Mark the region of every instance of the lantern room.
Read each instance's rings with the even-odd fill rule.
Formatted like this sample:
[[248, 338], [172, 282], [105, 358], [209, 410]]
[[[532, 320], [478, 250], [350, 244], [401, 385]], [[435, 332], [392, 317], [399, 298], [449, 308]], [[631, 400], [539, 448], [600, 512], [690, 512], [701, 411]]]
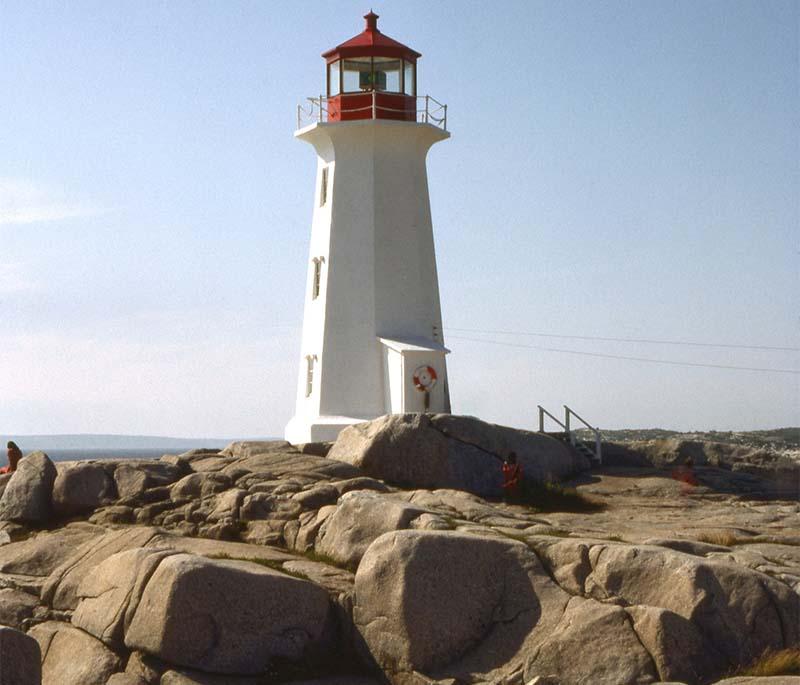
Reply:
[[364, 17], [367, 26], [363, 32], [322, 55], [326, 59], [327, 73], [327, 118], [328, 122], [367, 119], [386, 119], [410, 121], [416, 121], [416, 65], [419, 53], [387, 36], [377, 28], [378, 15], [371, 11]]

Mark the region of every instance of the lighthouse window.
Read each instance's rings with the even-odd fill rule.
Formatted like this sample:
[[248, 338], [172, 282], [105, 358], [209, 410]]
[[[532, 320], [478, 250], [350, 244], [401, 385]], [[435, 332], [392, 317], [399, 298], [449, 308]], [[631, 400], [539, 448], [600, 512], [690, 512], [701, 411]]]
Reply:
[[374, 82], [377, 90], [392, 92], [401, 92], [400, 82], [402, 61], [398, 59], [379, 57], [374, 57]]
[[312, 289], [312, 299], [319, 297], [321, 284], [321, 278], [322, 264], [324, 261], [324, 257], [313, 258], [314, 267]]
[[343, 65], [343, 92], [356, 92], [372, 90], [372, 62], [370, 57], [364, 58], [356, 58], [342, 61]]
[[306, 358], [307, 364], [306, 385], [305, 396], [308, 397], [312, 394], [313, 386], [314, 364], [315, 366], [316, 355], [307, 355]]
[[324, 206], [327, 201], [328, 175], [328, 167], [326, 166], [322, 168], [321, 174], [320, 191], [319, 202], [319, 206]]
[[328, 65], [328, 96], [335, 96], [339, 94], [340, 90], [340, 62], [338, 60]]
[[415, 73], [416, 69], [414, 63], [406, 61], [404, 61], [404, 94], [412, 96], [416, 94], [415, 83]]

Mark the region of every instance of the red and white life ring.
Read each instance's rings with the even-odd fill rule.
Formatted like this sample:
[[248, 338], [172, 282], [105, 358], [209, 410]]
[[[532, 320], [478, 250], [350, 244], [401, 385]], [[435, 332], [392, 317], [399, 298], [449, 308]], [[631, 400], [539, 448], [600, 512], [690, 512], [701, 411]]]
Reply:
[[426, 364], [415, 369], [412, 380], [416, 389], [421, 392], [430, 391], [435, 385], [437, 381], [437, 374], [434, 368]]

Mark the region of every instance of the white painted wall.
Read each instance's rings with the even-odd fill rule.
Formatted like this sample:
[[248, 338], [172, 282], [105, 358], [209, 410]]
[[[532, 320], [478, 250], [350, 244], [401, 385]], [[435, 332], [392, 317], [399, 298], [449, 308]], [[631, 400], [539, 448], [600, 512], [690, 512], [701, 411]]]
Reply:
[[[390, 413], [401, 397], [407, 405], [410, 399], [406, 386], [415, 367], [408, 371], [409, 360], [394, 360], [377, 338], [413, 338], [430, 340], [432, 348], [443, 345], [439, 294], [425, 159], [430, 146], [450, 135], [433, 125], [411, 122], [369, 120], [315, 124], [295, 132], [296, 137], [315, 146], [318, 163], [304, 318], [296, 413], [286, 428], [286, 438], [293, 443], [334, 439], [343, 426]], [[431, 411], [450, 411], [444, 352], [437, 353], [438, 392], [432, 393]], [[317, 355], [313, 393], [306, 398], [306, 355]], [[314, 257], [324, 257], [319, 298], [312, 299]], [[327, 203], [318, 206], [323, 167], [328, 166]], [[389, 382], [388, 374], [400, 374], [399, 383]]]

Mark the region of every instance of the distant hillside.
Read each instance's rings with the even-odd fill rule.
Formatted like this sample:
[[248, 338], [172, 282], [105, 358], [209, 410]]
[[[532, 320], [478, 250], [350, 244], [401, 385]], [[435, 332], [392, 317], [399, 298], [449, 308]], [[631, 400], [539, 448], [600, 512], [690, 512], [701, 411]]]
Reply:
[[[800, 427], [788, 427], [768, 430], [748, 431], [732, 431], [682, 432], [659, 428], [645, 429], [601, 430], [604, 441], [624, 443], [661, 439], [674, 438], [685, 440], [708, 441], [782, 451], [800, 448]], [[575, 431], [587, 440], [594, 437], [586, 430]]]
[[142, 436], [99, 434], [65, 434], [63, 435], [0, 435], [4, 441], [13, 440], [26, 452], [37, 450], [121, 450], [132, 449], [136, 450], [163, 449], [183, 451], [194, 448], [221, 448], [232, 442], [232, 438], [205, 439], [195, 438], [180, 438], [156, 436]]

